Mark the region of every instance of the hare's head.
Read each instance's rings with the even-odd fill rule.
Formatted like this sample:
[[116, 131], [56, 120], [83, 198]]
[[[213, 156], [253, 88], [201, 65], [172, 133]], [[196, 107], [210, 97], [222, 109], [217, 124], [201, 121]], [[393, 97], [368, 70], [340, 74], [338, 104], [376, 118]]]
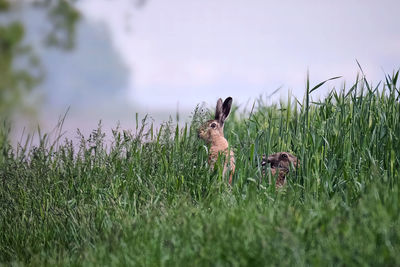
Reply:
[[228, 96], [223, 103], [222, 98], [218, 99], [216, 107], [215, 118], [206, 122], [202, 125], [198, 131], [198, 136], [207, 142], [210, 143], [217, 138], [224, 137], [223, 129], [224, 123], [230, 112], [232, 103], [232, 98]]
[[284, 169], [288, 171], [292, 163], [294, 168], [295, 167], [296, 167], [298, 163], [298, 161], [297, 157], [287, 152], [280, 152], [268, 156], [266, 160], [267, 163], [270, 163], [272, 169], [273, 168], [277, 168]]
[[276, 181], [276, 188], [281, 187], [285, 185], [286, 181], [286, 176], [289, 172], [291, 166], [295, 169], [299, 163], [297, 157], [287, 152], [280, 152], [278, 153], [272, 154], [267, 157], [264, 153], [262, 160], [263, 175], [265, 175], [266, 167], [266, 166], [269, 162], [271, 169], [271, 173], [274, 177], [278, 172], [278, 175]]

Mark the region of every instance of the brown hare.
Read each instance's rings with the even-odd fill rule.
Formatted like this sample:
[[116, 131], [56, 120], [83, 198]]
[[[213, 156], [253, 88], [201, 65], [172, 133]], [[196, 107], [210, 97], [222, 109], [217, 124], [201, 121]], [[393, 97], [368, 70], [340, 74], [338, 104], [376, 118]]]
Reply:
[[287, 152], [281, 152], [273, 154], [272, 154], [267, 157], [263, 154], [262, 160], [262, 164], [263, 176], [265, 176], [265, 172], [267, 163], [269, 163], [271, 167], [271, 173], [274, 177], [278, 171], [278, 174], [275, 185], [277, 189], [278, 188], [284, 186], [286, 183], [286, 176], [290, 170], [291, 164], [295, 167], [298, 165], [298, 161], [297, 157]]
[[200, 128], [198, 132], [198, 136], [210, 145], [208, 162], [212, 170], [220, 154], [225, 155], [225, 160], [223, 172], [223, 178], [229, 169], [230, 174], [229, 177], [229, 184], [233, 183], [232, 182], [232, 177], [234, 173], [235, 169], [235, 164], [234, 153], [229, 148], [228, 141], [225, 139], [223, 130], [224, 128], [224, 123], [230, 112], [232, 104], [232, 98], [228, 96], [223, 103], [222, 98], [218, 99], [215, 114], [215, 118], [204, 123]]

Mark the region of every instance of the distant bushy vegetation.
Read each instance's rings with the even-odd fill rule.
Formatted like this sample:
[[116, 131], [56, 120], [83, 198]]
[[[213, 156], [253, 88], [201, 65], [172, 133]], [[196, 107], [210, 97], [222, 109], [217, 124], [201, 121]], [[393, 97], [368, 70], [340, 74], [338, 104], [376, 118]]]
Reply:
[[[160, 265], [175, 266], [200, 265], [227, 265], [240, 266], [289, 265], [293, 266], [312, 265], [375, 265], [400, 266], [400, 152], [400, 104], [397, 72], [382, 84], [373, 87], [363, 78], [347, 90], [332, 91], [320, 102], [311, 102], [310, 94], [322, 84], [312, 88], [308, 85], [302, 103], [290, 97], [286, 104], [267, 106], [262, 98], [258, 99], [254, 108], [249, 112], [240, 114], [235, 108], [225, 126], [225, 134], [236, 154], [236, 171], [232, 188], [222, 176], [222, 165], [211, 173], [207, 165], [207, 147], [197, 137], [197, 127], [207, 117], [200, 108], [195, 110], [191, 124], [185, 126], [166, 122], [158, 131], [145, 120], [130, 131], [114, 130], [111, 143], [107, 142], [100, 126], [88, 137], [81, 136], [79, 142], [55, 140], [51, 143], [48, 135], [41, 135], [40, 145], [31, 148], [28, 141], [16, 148], [10, 147], [6, 125], [0, 129], [0, 262], [5, 264], [58, 265], [63, 264], [90, 265]], [[260, 159], [263, 153], [268, 154], [279, 151], [288, 151], [296, 155], [301, 161], [297, 170], [289, 174], [287, 187], [278, 191], [261, 177]]]

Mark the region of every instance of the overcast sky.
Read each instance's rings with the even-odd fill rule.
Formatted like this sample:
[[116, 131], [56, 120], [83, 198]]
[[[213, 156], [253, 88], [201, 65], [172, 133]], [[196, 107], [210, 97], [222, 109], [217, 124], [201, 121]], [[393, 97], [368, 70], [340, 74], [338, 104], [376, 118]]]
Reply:
[[104, 24], [110, 29], [112, 43], [131, 72], [128, 85], [129, 97], [132, 103], [141, 103], [152, 108], [163, 107], [174, 108], [178, 101], [183, 108], [191, 108], [200, 101], [213, 102], [218, 97], [233, 96], [236, 101], [243, 103], [264, 93], [269, 93], [282, 86], [281, 94], [286, 95], [289, 88], [298, 98], [304, 94], [306, 74], [309, 69], [312, 82], [316, 83], [334, 76], [343, 76], [343, 80], [332, 82], [315, 95], [324, 95], [329, 88], [341, 85], [345, 79], [348, 83], [353, 83], [358, 70], [356, 59], [360, 62], [369, 80], [377, 82], [384, 78], [384, 73], [390, 73], [400, 67], [400, 25], [399, 20], [400, 0], [374, 1], [364, 0], [316, 1], [286, 1], [204, 0], [200, 1], [174, 0], [165, 1], [151, 0], [141, 9], [135, 9], [132, 0], [109, 1], [95, 0], [80, 1], [80, 8], [87, 19]]

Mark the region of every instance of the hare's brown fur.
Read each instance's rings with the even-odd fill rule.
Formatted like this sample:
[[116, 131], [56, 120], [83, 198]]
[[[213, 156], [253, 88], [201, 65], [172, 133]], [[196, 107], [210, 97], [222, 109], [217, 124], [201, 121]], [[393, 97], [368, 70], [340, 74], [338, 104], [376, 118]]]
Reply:
[[[277, 176], [275, 185], [277, 189], [285, 185], [286, 183], [286, 174], [289, 172], [285, 169], [279, 168], [271, 168], [271, 172], [272, 176]], [[278, 173], [278, 174], [275, 173], [279, 172]]]
[[298, 161], [297, 157], [287, 152], [280, 152], [278, 153], [272, 154], [267, 157], [263, 154], [262, 163], [263, 171], [263, 175], [265, 175], [265, 166], [269, 163], [271, 167], [271, 173], [274, 177], [278, 171], [278, 174], [275, 185], [277, 188], [284, 186], [286, 183], [286, 174], [289, 172], [291, 165], [295, 168], [298, 164], [299, 161]]
[[[224, 166], [223, 175], [224, 177], [228, 170], [230, 171], [229, 182], [230, 185], [232, 183], [232, 179], [235, 169], [235, 163], [234, 154], [232, 150], [230, 150], [228, 142], [225, 138], [223, 130], [225, 120], [228, 116], [230, 112], [232, 102], [232, 98], [228, 97], [222, 104], [222, 99], [218, 99], [215, 116], [215, 119], [205, 122], [199, 130], [198, 135], [210, 145], [209, 153], [209, 157], [208, 161], [211, 169], [213, 169], [219, 155], [221, 154], [225, 156], [225, 161]], [[228, 161], [229, 163], [229, 168], [228, 167]]]

